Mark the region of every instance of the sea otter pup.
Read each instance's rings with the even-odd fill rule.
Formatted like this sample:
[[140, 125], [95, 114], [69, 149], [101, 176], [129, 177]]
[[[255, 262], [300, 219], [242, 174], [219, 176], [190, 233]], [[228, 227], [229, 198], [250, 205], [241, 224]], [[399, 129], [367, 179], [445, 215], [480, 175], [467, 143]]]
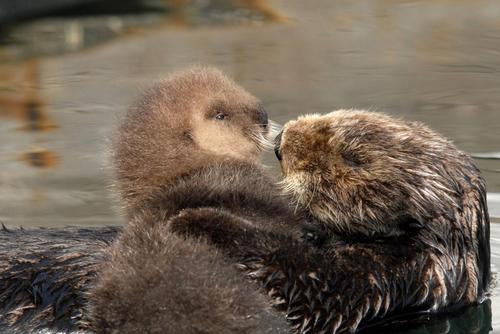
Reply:
[[486, 204], [484, 182], [470, 158], [458, 150], [448, 141], [421, 124], [401, 121], [378, 113], [342, 110], [323, 116], [305, 116], [286, 124], [276, 143], [276, 152], [284, 173], [283, 185], [286, 192], [295, 198], [298, 208], [305, 209], [316, 222], [311, 225], [330, 235], [317, 251], [284, 237], [277, 244], [276, 237], [245, 226], [190, 220], [172, 226], [180, 234], [203, 235], [235, 258], [248, 276], [260, 281], [300, 333], [350, 333], [388, 323], [392, 320], [453, 310], [482, 301], [486, 294], [490, 279], [489, 221]]
[[229, 225], [246, 225], [299, 240], [300, 234], [299, 221], [290, 209], [289, 200], [281, 194], [274, 181], [259, 163], [260, 152], [269, 139], [270, 128], [266, 112], [259, 101], [215, 69], [197, 68], [175, 74], [151, 88], [127, 114], [117, 133], [113, 149], [118, 191], [124, 201], [129, 223], [109, 252], [110, 256], [99, 273], [96, 284], [89, 293], [89, 316], [87, 320], [91, 329], [98, 333], [134, 333], [138, 332], [165, 333], [270, 333], [290, 331], [284, 316], [271, 309], [271, 302], [238, 272], [233, 263], [211, 244], [197, 238], [185, 238], [171, 231], [171, 226], [186, 221], [225, 222]]

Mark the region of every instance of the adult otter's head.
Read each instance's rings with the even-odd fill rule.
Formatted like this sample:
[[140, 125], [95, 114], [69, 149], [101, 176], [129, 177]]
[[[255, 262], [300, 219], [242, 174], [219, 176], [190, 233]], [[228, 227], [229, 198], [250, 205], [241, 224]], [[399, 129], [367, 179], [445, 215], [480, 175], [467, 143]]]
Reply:
[[470, 158], [456, 149], [450, 142], [421, 124], [401, 121], [379, 113], [351, 110], [340, 110], [324, 115], [307, 115], [286, 124], [281, 135], [277, 138], [276, 153], [281, 162], [285, 190], [293, 194], [300, 206], [307, 208], [316, 219], [329, 225], [338, 233], [346, 235], [385, 236], [398, 235], [411, 228], [420, 227], [423, 223], [440, 216], [454, 218], [454, 211], [463, 209], [463, 196], [468, 190], [467, 182], [482, 183]]
[[257, 162], [262, 148], [268, 142], [269, 128], [267, 115], [259, 100], [247, 92], [219, 71], [212, 68], [196, 67], [174, 74], [150, 88], [128, 112], [119, 130], [113, 146], [113, 155], [119, 191], [129, 206], [134, 206], [156, 189], [170, 183], [180, 176], [188, 174], [193, 170], [224, 159], [241, 160]]

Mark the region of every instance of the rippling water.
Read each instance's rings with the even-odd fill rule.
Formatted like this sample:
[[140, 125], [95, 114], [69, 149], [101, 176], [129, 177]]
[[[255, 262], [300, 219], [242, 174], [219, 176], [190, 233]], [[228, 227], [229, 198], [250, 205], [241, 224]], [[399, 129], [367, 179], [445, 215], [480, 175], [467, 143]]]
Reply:
[[[452, 139], [460, 149], [475, 155], [488, 184], [491, 216], [500, 217], [500, 2], [456, 0], [413, 1], [409, 0], [379, 0], [359, 2], [348, 0], [318, 0], [313, 7], [303, 0], [240, 1], [246, 5], [232, 8], [231, 2], [218, 0], [213, 6], [203, 5], [162, 13], [150, 12], [139, 15], [109, 15], [81, 18], [50, 18], [24, 24], [11, 32], [0, 47], [0, 220], [11, 226], [84, 225], [121, 224], [108, 190], [107, 142], [114, 124], [140, 90], [151, 82], [185, 65], [199, 63], [217, 65], [262, 100], [273, 119], [282, 123], [303, 113], [324, 112], [345, 107], [368, 108], [423, 122]], [[411, 333], [487, 333], [491, 324], [500, 330], [500, 302], [496, 289], [489, 309], [489, 304], [417, 329]], [[493, 270], [500, 268], [500, 225], [492, 224]], [[267, 164], [277, 167], [270, 153], [265, 160]]]

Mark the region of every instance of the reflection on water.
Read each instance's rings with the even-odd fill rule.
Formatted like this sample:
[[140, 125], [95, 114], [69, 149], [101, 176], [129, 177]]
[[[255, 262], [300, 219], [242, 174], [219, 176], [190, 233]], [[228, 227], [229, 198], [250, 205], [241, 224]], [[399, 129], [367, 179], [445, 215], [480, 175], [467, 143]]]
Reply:
[[[416, 321], [416, 323], [421, 322], [422, 324], [409, 325], [404, 323], [400, 324], [395, 324], [390, 327], [381, 329], [379, 328], [366, 333], [376, 333], [409, 334], [482, 334], [490, 333], [492, 329], [492, 322], [491, 301], [487, 300], [481, 304], [470, 307], [456, 314], [445, 315], [437, 317], [425, 318]], [[402, 330], [405, 326], [407, 329], [410, 325], [410, 329]]]
[[137, 34], [153, 27], [186, 28], [195, 26], [228, 24], [270, 22], [281, 22], [285, 18], [276, 11], [264, 0], [142, 0], [130, 1], [118, 5], [111, 1], [94, 3], [83, 7], [78, 7], [78, 11], [70, 9], [55, 16], [21, 23], [12, 28], [5, 31], [2, 39], [6, 42], [0, 53], [0, 59], [24, 58], [34, 56], [56, 55], [68, 52], [73, 52], [101, 44], [114, 38], [128, 34]]
[[58, 126], [51, 120], [46, 111], [43, 100], [39, 95], [39, 66], [37, 60], [32, 60], [13, 65], [0, 65], [0, 117], [8, 117], [16, 119], [20, 121], [22, 125], [19, 129], [33, 132], [42, 131], [50, 131]]
[[29, 165], [36, 168], [47, 168], [54, 167], [57, 163], [59, 159], [55, 153], [48, 150], [38, 149], [39, 150], [34, 150], [24, 153], [20, 156], [20, 160], [25, 161]]
[[[175, 1], [159, 0], [154, 9], [78, 17], [66, 15], [27, 22], [8, 32], [0, 49], [0, 220], [10, 225], [38, 226], [43, 225], [93, 225], [122, 223], [108, 191], [110, 173], [107, 164], [107, 143], [114, 124], [139, 91], [151, 82], [180, 67], [195, 63], [204, 63], [218, 66], [263, 100], [272, 118], [281, 123], [304, 113], [324, 112], [343, 107], [371, 108], [409, 119], [422, 121], [452, 139], [460, 148], [477, 156], [477, 162], [487, 180], [491, 213], [500, 218], [500, 161], [490, 152], [500, 152], [500, 3], [486, 0], [469, 1], [429, 0], [379, 0], [358, 2], [349, 0], [317, 0], [314, 7], [301, 0], [249, 0]], [[447, 333], [487, 332], [489, 315], [486, 304], [462, 314], [413, 330], [417, 332]], [[500, 224], [492, 224], [492, 261], [495, 272], [500, 265]], [[495, 293], [492, 298], [493, 328], [500, 328], [500, 303]], [[273, 167], [278, 166], [270, 152], [264, 162]]]
[[424, 325], [416, 329], [405, 332], [411, 334], [424, 334], [428, 333], [439, 334], [472, 334], [470, 333], [484, 334], [489, 333], [492, 329], [492, 322], [491, 301], [489, 300], [479, 305], [470, 307], [462, 313], [433, 321], [430, 324]]

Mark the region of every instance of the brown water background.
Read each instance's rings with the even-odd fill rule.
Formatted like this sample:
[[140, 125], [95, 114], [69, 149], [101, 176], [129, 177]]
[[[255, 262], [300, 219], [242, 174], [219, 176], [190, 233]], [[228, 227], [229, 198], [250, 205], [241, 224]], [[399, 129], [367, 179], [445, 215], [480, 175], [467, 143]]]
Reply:
[[[122, 224], [109, 191], [110, 173], [107, 163], [107, 143], [116, 122], [141, 89], [172, 71], [191, 64], [209, 64], [219, 67], [263, 101], [271, 117], [281, 124], [303, 113], [323, 113], [339, 108], [367, 108], [423, 122], [453, 140], [459, 148], [478, 157], [477, 162], [487, 180], [490, 210], [493, 217], [500, 217], [500, 2], [482, 0], [376, 0], [370, 1], [324, 0], [218, 1], [180, 2], [165, 12], [149, 11], [134, 13], [45, 18], [24, 23], [7, 33], [0, 47], [0, 220], [10, 226], [50, 226]], [[500, 267], [500, 226], [492, 224], [492, 258], [494, 272]], [[500, 328], [500, 299], [493, 297], [493, 328]], [[264, 162], [277, 170], [272, 154], [267, 154]]]

